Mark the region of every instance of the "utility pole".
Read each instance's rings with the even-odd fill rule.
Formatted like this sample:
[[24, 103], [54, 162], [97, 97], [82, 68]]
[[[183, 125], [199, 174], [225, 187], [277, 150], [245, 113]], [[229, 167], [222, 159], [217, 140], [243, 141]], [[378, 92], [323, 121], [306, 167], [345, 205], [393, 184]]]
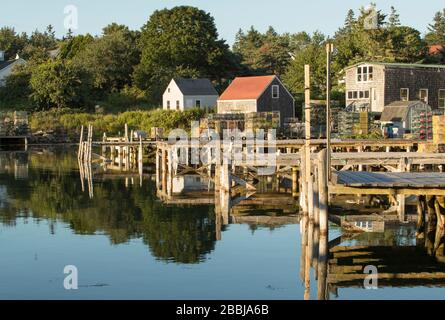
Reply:
[[326, 75], [327, 79], [326, 84], [326, 124], [327, 154], [326, 168], [327, 172], [327, 185], [331, 178], [331, 152], [332, 154], [331, 145], [331, 61], [332, 55], [334, 51], [334, 47], [332, 43], [327, 43], [326, 47], [327, 59], [327, 71]]

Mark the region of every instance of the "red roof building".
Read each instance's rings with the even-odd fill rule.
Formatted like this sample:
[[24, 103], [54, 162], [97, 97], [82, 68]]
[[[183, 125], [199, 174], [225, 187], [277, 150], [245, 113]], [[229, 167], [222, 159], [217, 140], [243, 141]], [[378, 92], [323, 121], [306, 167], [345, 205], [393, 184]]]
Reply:
[[445, 47], [444, 45], [436, 44], [437, 45], [433, 45], [429, 46], [429, 55], [433, 55], [438, 54], [445, 51]]
[[294, 117], [295, 113], [295, 105], [293, 97], [277, 76], [271, 75], [266, 76], [236, 77], [233, 81], [220, 97], [218, 100], [218, 113], [222, 114], [237, 113], [270, 112], [280, 112], [280, 121], [283, 125], [285, 119]]

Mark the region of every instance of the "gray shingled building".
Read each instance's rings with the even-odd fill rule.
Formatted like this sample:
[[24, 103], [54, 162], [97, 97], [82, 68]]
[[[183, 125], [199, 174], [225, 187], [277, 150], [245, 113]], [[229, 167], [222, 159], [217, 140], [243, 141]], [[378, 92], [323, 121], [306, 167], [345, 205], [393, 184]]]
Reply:
[[383, 112], [383, 108], [395, 101], [412, 101], [419, 100], [431, 106], [433, 110], [438, 109], [445, 111], [445, 65], [429, 65], [392, 63], [364, 62], [349, 67], [345, 69], [346, 100], [346, 105], [351, 109], [362, 111]]

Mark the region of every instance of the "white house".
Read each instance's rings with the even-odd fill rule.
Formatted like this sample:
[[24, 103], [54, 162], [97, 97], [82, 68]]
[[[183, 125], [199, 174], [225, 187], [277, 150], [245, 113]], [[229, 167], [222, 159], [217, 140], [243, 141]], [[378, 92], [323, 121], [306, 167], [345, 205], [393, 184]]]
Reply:
[[5, 57], [5, 53], [4, 51], [0, 51], [0, 86], [4, 86], [5, 84], [6, 78], [12, 73], [13, 69], [14, 66], [19, 65], [26, 63], [26, 61], [17, 55], [15, 59], [6, 61]]
[[219, 96], [209, 79], [185, 79], [182, 78], [178, 79], [172, 79], [163, 96], [163, 110], [176, 110], [183, 111], [192, 108], [208, 108], [215, 107]]

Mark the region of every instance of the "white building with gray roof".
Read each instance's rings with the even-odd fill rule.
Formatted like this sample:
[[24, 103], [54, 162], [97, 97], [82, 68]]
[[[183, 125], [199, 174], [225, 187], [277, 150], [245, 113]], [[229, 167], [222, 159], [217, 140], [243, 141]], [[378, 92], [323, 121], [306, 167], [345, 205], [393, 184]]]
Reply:
[[164, 93], [163, 98], [163, 110], [173, 110], [182, 111], [194, 108], [214, 108], [217, 104], [217, 100], [219, 96], [209, 79], [186, 79], [181, 78], [177, 79], [172, 79]]

